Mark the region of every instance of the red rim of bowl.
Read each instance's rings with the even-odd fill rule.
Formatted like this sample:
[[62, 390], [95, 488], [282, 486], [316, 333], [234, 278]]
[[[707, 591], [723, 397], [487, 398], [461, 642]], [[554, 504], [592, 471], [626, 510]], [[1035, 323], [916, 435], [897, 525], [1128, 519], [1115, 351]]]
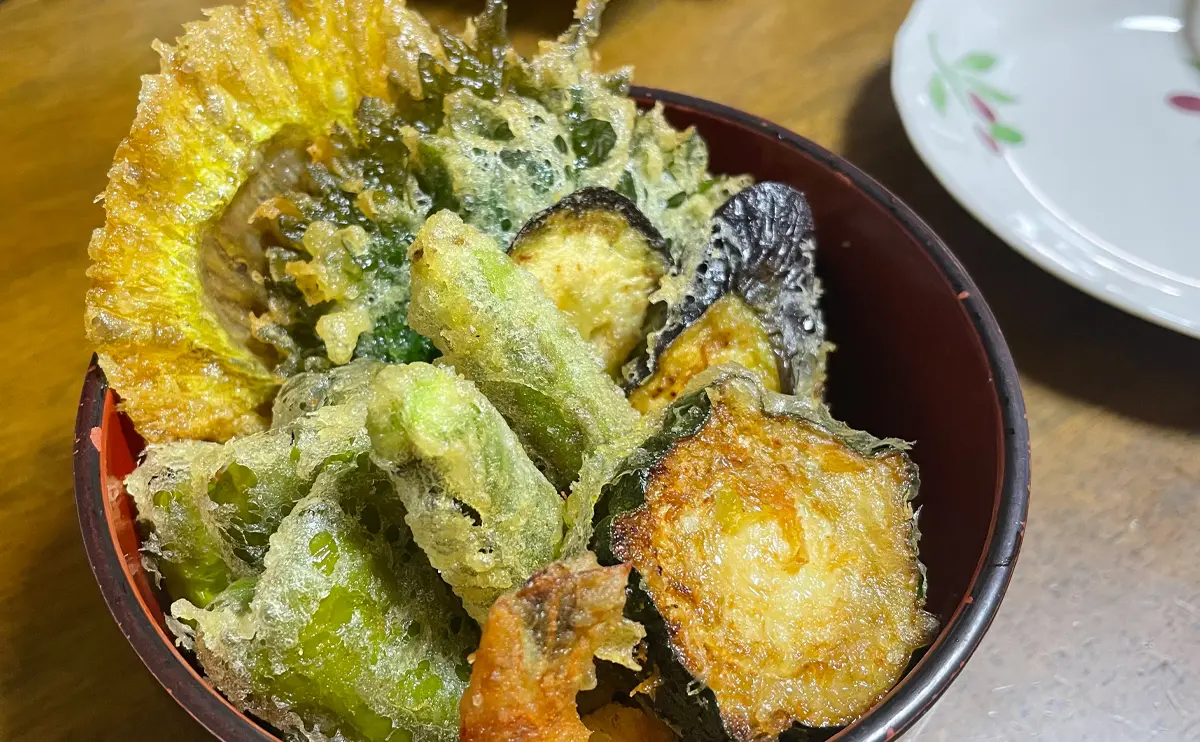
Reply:
[[[841, 175], [870, 196], [915, 237], [962, 301], [987, 357], [1004, 428], [1002, 489], [993, 512], [987, 544], [965, 595], [931, 647], [890, 693], [867, 714], [832, 737], [839, 742], [887, 742], [905, 731], [945, 692], [980, 642], [995, 615], [1013, 572], [1024, 534], [1030, 483], [1029, 435], [1016, 367], [994, 316], [968, 274], [944, 243], [900, 200], [872, 178], [819, 145], [761, 118], [709, 101], [657, 89], [634, 87], [630, 95], [644, 105], [655, 101], [720, 118], [751, 131], [767, 133]], [[106, 437], [137, 435], [124, 429], [102, 370], [93, 358], [85, 379], [76, 422], [74, 450], [74, 477], [78, 515], [89, 562], [113, 618], [149, 670], [178, 703], [217, 738], [231, 742], [267, 742], [279, 738], [238, 710], [208, 684], [157, 623], [135, 585], [134, 573], [121, 554], [112, 517], [117, 500], [105, 501], [122, 492], [118, 482], [114, 489], [100, 451]]]

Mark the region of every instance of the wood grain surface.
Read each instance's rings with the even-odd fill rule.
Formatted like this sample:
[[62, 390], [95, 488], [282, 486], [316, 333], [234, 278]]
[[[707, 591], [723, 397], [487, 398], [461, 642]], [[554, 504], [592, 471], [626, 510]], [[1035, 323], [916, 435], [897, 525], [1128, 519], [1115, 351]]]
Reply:
[[[1033, 438], [1034, 488], [1025, 549], [1005, 604], [984, 643], [947, 696], [909, 735], [917, 740], [1200, 740], [1200, 343], [1130, 318], [1067, 287], [1025, 261], [971, 219], [933, 180], [903, 136], [888, 88], [890, 46], [908, 4], [892, 0], [614, 0], [599, 49], [608, 65], [636, 64], [638, 82], [702, 96], [764, 116], [838, 151], [895, 190], [945, 238], [979, 282], [1006, 332], [1022, 374]], [[151, 39], [171, 39], [212, 0], [3, 0], [0, 11], [0, 336], [6, 347], [1, 371], [7, 399], [0, 434], [0, 740], [204, 740], [205, 734], [146, 673], [106, 612], [81, 548], [71, 489], [71, 431], [80, 385], [90, 352], [82, 330], [87, 240], [103, 213], [92, 199], [102, 188], [113, 151], [132, 121], [140, 75], [157, 69]], [[569, 16], [569, 0], [510, 0], [520, 47], [562, 28]], [[476, 10], [480, 2], [417, 3], [444, 23]]]

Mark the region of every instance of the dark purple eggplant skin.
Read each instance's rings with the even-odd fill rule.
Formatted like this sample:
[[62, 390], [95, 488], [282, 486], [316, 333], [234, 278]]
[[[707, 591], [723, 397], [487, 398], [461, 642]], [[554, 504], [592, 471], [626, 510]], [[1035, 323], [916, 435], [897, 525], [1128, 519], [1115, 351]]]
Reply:
[[553, 205], [530, 218], [518, 233], [509, 247], [508, 252], [519, 246], [523, 239], [541, 229], [552, 216], [563, 211], [569, 211], [579, 214], [595, 211], [609, 211], [620, 215], [628, 224], [645, 237], [650, 247], [669, 261], [669, 254], [665, 240], [656, 228], [631, 200], [614, 190], [602, 187], [587, 187], [572, 192]]
[[802, 192], [781, 182], [762, 182], [751, 186], [732, 197], [713, 215], [711, 239], [702, 255], [687, 289], [672, 304], [652, 306], [650, 316], [662, 328], [637, 358], [627, 366], [626, 389], [634, 389], [652, 375], [658, 358], [686, 328], [699, 318], [718, 300], [730, 292], [741, 298], [759, 319], [771, 340], [785, 393], [807, 395], [823, 374], [825, 324], [818, 306], [821, 289], [814, 271], [816, 245], [812, 210]]

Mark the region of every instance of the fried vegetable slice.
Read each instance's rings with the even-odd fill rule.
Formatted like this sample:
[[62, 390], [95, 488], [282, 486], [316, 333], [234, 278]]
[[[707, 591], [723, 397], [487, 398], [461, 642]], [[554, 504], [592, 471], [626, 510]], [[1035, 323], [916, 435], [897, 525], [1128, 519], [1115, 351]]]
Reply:
[[166, 581], [170, 594], [204, 607], [236, 579], [254, 574], [254, 568], [238, 556], [223, 532], [215, 503], [208, 499], [204, 491], [193, 486], [192, 475], [193, 461], [218, 456], [219, 445], [202, 442], [185, 442], [167, 446], [149, 448], [144, 462], [128, 478], [125, 484], [136, 502], [139, 520], [148, 530], [142, 543], [143, 561], [149, 572], [159, 575]]
[[589, 188], [574, 192], [527, 222], [508, 251], [514, 261], [534, 274], [548, 297], [566, 314], [577, 331], [596, 350], [609, 374], [617, 378], [621, 367], [640, 339], [650, 296], [667, 270], [669, 257], [663, 238], [630, 200], [609, 189]]
[[576, 477], [586, 454], [620, 438], [640, 419], [611, 379], [598, 367], [593, 352], [543, 292], [532, 274], [518, 266], [490, 239], [447, 210], [431, 216], [412, 245], [412, 293], [408, 321], [413, 328], [432, 339], [450, 365], [473, 382], [507, 419], [531, 456], [558, 490], [565, 490]]
[[[776, 372], [762, 368], [766, 382], [790, 393], [819, 402], [823, 385], [825, 356], [824, 323], [818, 304], [821, 289], [814, 272], [815, 237], [811, 210], [803, 194], [786, 184], [769, 182], [752, 185], [729, 199], [713, 216], [712, 238], [707, 247], [685, 255], [681, 271], [669, 278], [654, 298], [663, 324], [648, 334], [645, 352], [625, 366], [630, 389], [644, 383], [641, 398], [647, 407], [683, 387], [690, 378], [704, 369], [696, 365], [703, 357], [705, 344], [730, 345], [719, 340], [724, 324], [734, 336], [743, 336], [742, 347], [717, 350], [714, 361], [747, 360], [756, 371], [762, 367], [760, 345], [764, 333], [774, 351]], [[719, 317], [704, 316], [725, 297], [740, 299], [721, 308]], [[684, 338], [683, 334], [698, 321], [703, 322], [699, 331]], [[674, 353], [668, 352], [678, 342], [683, 346]]]
[[[270, 0], [252, 0], [243, 7], [216, 7], [206, 22], [191, 24], [175, 46], [160, 45], [161, 73], [145, 79], [136, 119], [116, 154], [104, 198], [107, 220], [93, 236], [86, 327], [111, 384], [121, 395], [141, 434], [152, 441], [178, 437], [222, 440], [266, 427], [263, 411], [281, 380], [251, 336], [252, 315], [266, 310], [266, 297], [253, 275], [267, 273], [261, 243], [218, 235], [202, 250], [209, 230], [255, 173], [271, 169], [263, 163], [276, 143], [323, 136], [339, 125], [353, 131], [355, 107], [364, 96], [387, 97], [389, 73], [404, 75], [433, 35], [423, 20], [394, 0], [369, 0], [354, 7], [355, 24], [336, 18], [334, 6], [320, 3], [293, 6], [285, 12]], [[283, 189], [294, 181], [284, 164], [279, 176], [261, 183], [263, 190]]]
[[352, 467], [334, 467], [319, 476], [311, 494], [298, 503], [273, 536], [261, 576], [233, 586], [206, 610], [178, 600], [172, 607], [177, 629], [192, 643], [210, 681], [237, 705], [297, 738], [381, 741], [448, 742], [457, 738], [458, 703], [467, 677], [466, 657], [477, 637], [474, 626], [432, 568], [399, 528], [389, 527], [375, 537], [338, 505], [347, 492], [373, 487], [375, 476]]
[[[351, 462], [364, 467], [371, 448], [366, 428], [366, 401], [318, 408], [279, 427], [225, 443], [179, 442], [149, 446], [145, 460], [125, 481], [137, 505], [139, 521], [148, 532], [142, 547], [147, 565], [164, 577], [170, 594], [203, 606], [232, 581], [260, 571], [270, 536], [299, 499], [305, 496], [319, 472], [330, 464]], [[354, 371], [368, 370], [360, 364]]]
[[710, 176], [705, 147], [694, 132], [672, 130], [659, 111], [640, 113], [628, 96], [629, 70], [601, 74], [589, 46], [597, 35], [603, 0], [580, 2], [574, 27], [527, 60], [508, 47], [504, 2], [492, 0], [461, 36], [434, 30], [400, 0], [280, 4], [274, 0], [249, 0], [243, 7], [216, 7], [206, 21], [190, 24], [174, 46], [162, 45], [161, 73], [145, 78], [136, 120], [116, 154], [105, 194], [106, 224], [93, 235], [86, 326], [107, 376], [142, 435], [152, 442], [183, 438], [222, 441], [267, 427], [270, 401], [286, 376], [366, 356], [397, 363], [432, 359], [437, 351], [405, 322], [409, 289], [406, 250], [427, 215], [447, 207], [506, 245], [526, 219], [581, 186], [616, 187], [637, 202], [675, 247], [702, 243], [711, 211], [746, 181]]
[[[930, 641], [937, 622], [924, 611], [924, 574], [916, 554], [916, 532], [911, 501], [918, 488], [917, 472], [901, 443], [850, 430], [800, 399], [765, 392], [755, 374], [734, 366], [719, 368], [696, 379], [702, 386], [667, 408], [662, 429], [632, 454], [602, 496], [595, 544], [602, 559], [627, 562], [636, 569], [639, 599], [631, 600], [631, 615], [646, 623], [651, 639], [651, 656], [664, 679], [655, 694], [656, 709], [690, 740], [768, 740], [797, 723], [811, 728], [847, 724], [869, 709], [898, 681], [914, 650]], [[691, 683], [703, 684], [703, 693], [688, 692]]]
[[587, 742], [591, 733], [580, 719], [575, 700], [578, 692], [595, 686], [594, 657], [639, 669], [631, 651], [645, 634], [641, 626], [623, 617], [629, 566], [599, 567], [592, 553], [568, 561], [553, 563], [534, 575], [522, 588], [497, 600], [490, 611], [475, 658], [469, 687], [461, 702], [461, 742]]
[[672, 730], [656, 717], [643, 709], [614, 703], [610, 703], [583, 717], [583, 724], [592, 732], [588, 742], [673, 742], [678, 739]]
[[728, 363], [736, 363], [758, 374], [768, 390], [780, 391], [780, 383], [776, 359], [768, 334], [760, 321], [739, 297], [727, 293], [711, 306], [670, 344], [659, 358], [653, 375], [629, 394], [630, 403], [642, 414], [656, 413], [679, 397], [693, 378], [709, 368]]
[[396, 492], [408, 510], [407, 522], [430, 561], [462, 599], [469, 614], [482, 623], [496, 597], [520, 585], [538, 569], [554, 560], [562, 536], [563, 500], [530, 460], [502, 416], [474, 386], [450, 371], [425, 364], [386, 367], [376, 376], [368, 421], [376, 461], [390, 472]]

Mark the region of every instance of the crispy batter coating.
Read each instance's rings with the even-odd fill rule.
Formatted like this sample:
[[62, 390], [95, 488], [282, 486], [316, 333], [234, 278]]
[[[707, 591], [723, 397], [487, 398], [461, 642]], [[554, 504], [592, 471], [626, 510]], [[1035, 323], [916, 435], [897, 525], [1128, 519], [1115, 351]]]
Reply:
[[399, 509], [416, 540], [477, 621], [483, 622], [495, 597], [518, 586], [557, 555], [563, 531], [563, 500], [525, 453], [503, 418], [473, 385], [446, 369], [422, 363], [394, 365], [361, 359], [340, 368], [292, 377], [275, 402], [276, 419], [272, 429], [221, 444], [185, 441], [150, 446], [146, 461], [126, 480], [148, 533], [143, 549], [147, 564], [164, 576], [169, 592], [203, 607], [230, 582], [260, 571], [270, 536], [324, 467], [348, 463], [377, 471], [379, 481], [365, 496], [362, 506], [377, 514]]
[[629, 566], [598, 567], [595, 556], [589, 553], [569, 561], [553, 563], [533, 576], [521, 589], [502, 597], [492, 606], [474, 662], [470, 684], [461, 704], [461, 742], [588, 742], [591, 733], [580, 719], [576, 703], [578, 691], [595, 686], [594, 656], [638, 669], [631, 650], [644, 634], [641, 626], [623, 617]]
[[[125, 481], [137, 505], [139, 523], [147, 532], [141, 548], [148, 568], [162, 575], [172, 597], [183, 597], [202, 607], [234, 580], [260, 572], [270, 537], [297, 501], [306, 495], [318, 474], [331, 463], [365, 461], [371, 447], [366, 429], [367, 409], [364, 401], [324, 406], [272, 428], [222, 444], [188, 441], [150, 445], [143, 462]], [[380, 365], [361, 362], [347, 368], [359, 375]], [[374, 508], [387, 507], [389, 497], [379, 496]]]
[[219, 251], [207, 262], [220, 264], [221, 288], [208, 291], [200, 246], [208, 226], [220, 218], [240, 188], [262, 164], [269, 144], [283, 133], [306, 140], [328, 133], [337, 125], [353, 130], [355, 108], [364, 96], [388, 97], [388, 74], [412, 79], [420, 51], [440, 56], [441, 49], [427, 23], [398, 0], [321, 0], [304, 3], [251, 0], [245, 6], [213, 8], [207, 21], [189, 24], [175, 45], [159, 44], [161, 72], [144, 78], [137, 114], [127, 139], [118, 148], [103, 197], [108, 218], [90, 242], [92, 288], [87, 299], [86, 327], [111, 385], [118, 390], [141, 435], [152, 441], [176, 438], [223, 440], [266, 427], [266, 408], [281, 380], [250, 342], [246, 323], [228, 322], [223, 314], [244, 314], [257, 303], [249, 265]]
[[726, 363], [736, 363], [759, 374], [768, 390], [779, 391], [780, 385], [776, 361], [769, 337], [757, 318], [736, 295], [727, 294], [707, 309], [703, 315], [677, 337], [659, 358], [653, 375], [629, 394], [631, 405], [644, 414], [654, 414], [678, 398], [691, 380], [704, 370]]
[[923, 610], [923, 575], [916, 555], [911, 498], [916, 490], [916, 469], [895, 442], [876, 440], [826, 419], [797, 399], [764, 392], [758, 377], [738, 368], [698, 394], [707, 394], [712, 408], [698, 433], [674, 444], [649, 474], [642, 506], [616, 516], [612, 526], [613, 553], [636, 569], [666, 624], [674, 654], [692, 676], [714, 692], [727, 731], [738, 740], [771, 739], [797, 722], [812, 727], [844, 725], [866, 711], [896, 683], [914, 651], [928, 641], [937, 622]]
[[383, 516], [372, 531], [353, 510], [353, 494], [369, 492], [379, 475], [344, 464], [325, 470], [272, 536], [263, 571], [259, 576], [234, 583], [204, 610], [183, 599], [173, 604], [174, 628], [185, 642], [192, 643], [210, 681], [233, 702], [284, 731], [290, 739], [324, 742], [341, 740], [365, 742], [448, 742], [457, 736], [457, 706], [467, 678], [466, 657], [477, 638], [477, 630], [402, 527]]
[[563, 503], [555, 489], [535, 467], [500, 414], [474, 386], [447, 369], [421, 363], [386, 367], [375, 377], [368, 421], [375, 461], [389, 472], [397, 496], [403, 501], [415, 539], [476, 620], [483, 622], [495, 598], [518, 586], [555, 557], [562, 535]]
[[245, 7], [216, 7], [206, 21], [190, 24], [175, 45], [160, 45], [161, 72], [145, 78], [136, 119], [116, 154], [105, 194], [106, 223], [93, 234], [85, 326], [110, 382], [142, 435], [151, 442], [179, 439], [225, 440], [267, 427], [271, 400], [284, 378], [298, 371], [368, 357], [402, 363], [437, 356], [431, 344], [406, 324], [409, 273], [405, 251], [428, 214], [447, 207], [505, 245], [528, 218], [578, 188], [595, 185], [622, 189], [679, 247], [703, 241], [713, 209], [745, 182], [708, 174], [706, 148], [694, 131], [674, 131], [658, 110], [640, 113], [628, 95], [629, 70], [601, 74], [588, 44], [596, 37], [605, 0], [581, 0], [575, 26], [527, 60], [508, 47], [504, 3], [492, 0], [461, 36], [435, 31], [401, 0], [247, 0]]
[[532, 219], [524, 226], [508, 252], [514, 261], [535, 275], [546, 294], [570, 320], [572, 325], [597, 353], [609, 374], [618, 379], [621, 367], [640, 339], [651, 295], [668, 269], [664, 240], [628, 199], [609, 189], [594, 188], [577, 191]]
[[529, 453], [560, 492], [577, 478], [584, 457], [629, 432], [640, 418], [613, 381], [598, 365], [593, 351], [543, 291], [533, 275], [516, 264], [495, 242], [450, 211], [442, 211], [429, 218], [412, 246], [412, 296], [408, 320], [414, 328], [434, 341], [448, 363], [477, 386], [507, 419]]

